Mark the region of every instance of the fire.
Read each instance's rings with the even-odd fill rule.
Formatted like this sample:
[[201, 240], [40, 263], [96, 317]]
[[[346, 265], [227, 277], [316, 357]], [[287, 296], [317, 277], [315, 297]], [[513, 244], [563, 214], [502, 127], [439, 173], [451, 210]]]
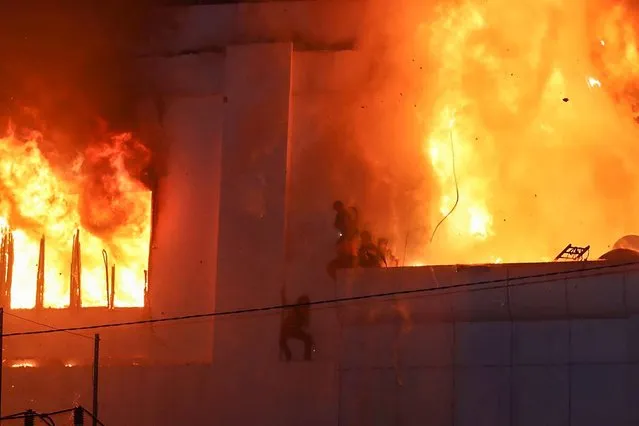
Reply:
[[38, 364], [35, 360], [31, 360], [28, 359], [24, 360], [19, 360], [11, 362], [10, 365], [11, 368], [34, 368], [38, 366]]
[[[150, 192], [127, 172], [127, 144], [134, 142], [130, 134], [115, 136], [104, 144], [91, 147], [67, 170], [54, 167], [39, 149], [39, 141], [43, 135], [34, 134], [24, 140], [11, 133], [0, 139], [0, 225], [4, 241], [11, 240], [13, 256], [10, 301], [12, 308], [32, 308], [36, 305], [37, 281], [43, 279], [42, 306], [57, 308], [69, 306], [73, 236], [79, 231], [81, 299], [82, 306], [107, 306], [107, 274], [115, 264], [114, 291], [114, 306], [144, 306], [145, 272], [148, 262], [151, 214]], [[96, 178], [83, 172], [83, 165], [90, 167], [105, 166]], [[40, 249], [43, 238], [44, 259], [39, 278]], [[7, 261], [3, 253], [3, 264]]]
[[630, 10], [622, 3], [611, 5], [606, 2], [563, 2], [555, 0], [523, 0], [515, 5], [507, 1], [462, 0], [453, 2], [438, 2], [432, 20], [419, 26], [417, 36], [418, 44], [435, 64], [429, 71], [428, 94], [429, 109], [421, 112], [425, 128], [423, 150], [433, 169], [439, 189], [436, 201], [428, 210], [432, 227], [446, 217], [427, 249], [429, 262], [503, 262], [536, 261], [553, 257], [568, 243], [590, 245], [601, 254], [620, 236], [639, 232], [639, 192], [636, 162], [639, 154], [639, 125], [635, 120], [639, 107], [639, 56], [636, 26]]
[[591, 88], [600, 87], [601, 87], [601, 82], [597, 79], [594, 77], [588, 77], [587, 79], [587, 83]]

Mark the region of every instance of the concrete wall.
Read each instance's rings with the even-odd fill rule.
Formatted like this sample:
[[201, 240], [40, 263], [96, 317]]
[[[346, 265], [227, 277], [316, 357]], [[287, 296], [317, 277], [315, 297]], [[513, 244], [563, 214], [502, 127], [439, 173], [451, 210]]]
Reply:
[[[637, 336], [628, 332], [628, 327], [637, 320], [619, 319], [558, 321], [474, 323], [418, 325], [396, 342], [396, 333], [381, 327], [364, 331], [356, 328], [345, 333], [346, 347], [341, 371], [340, 418], [342, 424], [363, 425], [386, 419], [382, 424], [411, 425], [423, 424], [440, 425], [577, 425], [634, 424], [637, 420], [633, 401], [639, 390], [635, 372], [636, 368], [627, 351], [628, 342]], [[392, 358], [395, 354], [398, 360], [396, 368]]]
[[[313, 308], [311, 329], [318, 343], [315, 362], [280, 362], [277, 344], [280, 311], [101, 332], [105, 349], [101, 383], [101, 417], [105, 424], [161, 425], [166, 424], [361, 425], [389, 424], [476, 425], [554, 425], [635, 424], [639, 416], [632, 402], [638, 395], [639, 325], [639, 275], [629, 267], [600, 268], [601, 264], [544, 264], [342, 271], [336, 284], [323, 271], [332, 249], [330, 202], [339, 196], [313, 166], [331, 164], [331, 149], [343, 138], [340, 120], [359, 97], [354, 89], [369, 70], [352, 47], [363, 5], [356, 1], [303, 1], [185, 8], [171, 13], [172, 30], [148, 45], [141, 66], [149, 71], [148, 83], [167, 103], [162, 133], [168, 155], [167, 172], [160, 182], [158, 219], [151, 262], [151, 316], [158, 317], [276, 305], [284, 284], [290, 300], [305, 292], [314, 300], [355, 297], [402, 290], [405, 294]], [[90, 407], [90, 336], [62, 335], [55, 338], [7, 338], [8, 350], [44, 359], [52, 351], [59, 359], [82, 353], [82, 367], [5, 368], [3, 414], [33, 408], [42, 411], [61, 409], [77, 403]], [[134, 319], [143, 311], [93, 312], [82, 317], [36, 316], [8, 321], [9, 332], [41, 327], [34, 322], [56, 326]], [[148, 365], [132, 366], [139, 351]], [[301, 346], [292, 343], [295, 359], [301, 358]]]
[[[639, 285], [639, 273], [635, 268], [596, 263], [582, 264], [509, 265], [487, 268], [434, 267], [375, 271], [346, 271], [341, 277], [342, 297], [383, 294], [398, 291], [414, 292], [401, 296], [389, 296], [346, 304], [340, 308], [340, 323], [344, 326], [340, 367], [340, 424], [453, 425], [574, 425], [635, 424], [638, 420], [634, 401], [639, 393], [636, 346], [637, 330], [636, 290]], [[535, 308], [540, 312], [539, 318], [531, 318]], [[397, 306], [409, 316], [399, 315]]]
[[224, 49], [228, 45], [238, 44], [292, 42], [299, 48], [321, 49], [340, 48], [353, 45], [363, 16], [364, 0], [337, 0], [303, 1], [276, 1], [218, 5], [204, 5], [160, 10], [155, 18], [159, 29], [140, 50], [147, 55], [167, 55], [206, 50]]
[[[362, 425], [380, 424], [485, 425], [566, 425], [635, 424], [639, 417], [634, 401], [639, 395], [639, 322], [636, 307], [639, 272], [631, 268], [599, 264], [504, 265], [492, 268], [437, 267], [347, 271], [339, 275], [338, 292], [342, 298], [414, 290], [413, 294], [362, 300], [312, 310], [311, 331], [323, 330], [330, 321], [337, 338], [320, 346], [320, 358], [314, 362], [281, 363], [273, 357], [279, 313], [230, 317], [216, 321], [216, 332], [233, 332], [247, 340], [235, 353], [241, 354], [242, 360], [178, 366], [103, 366], [101, 373], [101, 417], [106, 424], [227, 424], [257, 422], [261, 424]], [[4, 413], [32, 407], [45, 412], [79, 403], [90, 407], [90, 368], [47, 367], [36, 369], [5, 368]], [[512, 299], [496, 303], [495, 293], [484, 286], [503, 278], [506, 290], [528, 289], [531, 303], [560, 301], [564, 306], [582, 306], [578, 315], [566, 309], [560, 315], [532, 318], [523, 312], [501, 319], [502, 304], [508, 307]], [[616, 311], [605, 308], [616, 304], [615, 282], [623, 289], [625, 307]], [[598, 288], [601, 303], [593, 304], [590, 294]], [[73, 336], [90, 352], [92, 341]], [[437, 305], [448, 307], [446, 316], [432, 309]], [[293, 345], [294, 357], [301, 358], [301, 347]], [[227, 348], [217, 344], [214, 351], [219, 354]]]

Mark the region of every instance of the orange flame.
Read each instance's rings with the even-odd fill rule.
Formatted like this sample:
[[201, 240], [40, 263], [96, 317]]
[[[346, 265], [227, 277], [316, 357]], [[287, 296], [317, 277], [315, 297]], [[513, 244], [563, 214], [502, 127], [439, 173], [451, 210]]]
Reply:
[[19, 360], [11, 362], [10, 365], [11, 368], [34, 368], [38, 366], [38, 364], [35, 360], [31, 360], [28, 359], [24, 360]]
[[[455, 185], [459, 188], [459, 200], [454, 210], [442, 225], [428, 251], [429, 262], [498, 262], [536, 261], [554, 257], [566, 244], [589, 245], [602, 254], [621, 235], [639, 232], [639, 195], [635, 162], [639, 152], [639, 129], [634, 116], [639, 106], [639, 58], [636, 25], [627, 9], [621, 3], [611, 7], [603, 1], [581, 5], [553, 0], [528, 0], [517, 2], [516, 7], [506, 1], [461, 0], [439, 3], [432, 23], [418, 27], [418, 43], [431, 55], [436, 71], [428, 85], [433, 101], [421, 117], [426, 125], [423, 149], [435, 173], [439, 190], [437, 203], [429, 209], [429, 222], [435, 224], [456, 204]], [[594, 3], [601, 7], [590, 13]]]
[[[0, 139], [0, 225], [11, 228], [14, 239], [14, 256], [11, 308], [34, 308], [36, 299], [36, 286], [41, 236], [45, 236], [44, 307], [60, 308], [69, 306], [71, 249], [75, 231], [80, 229], [82, 300], [82, 306], [105, 306], [107, 302], [105, 268], [102, 250], [108, 252], [110, 272], [112, 264], [116, 265], [114, 305], [131, 307], [144, 305], [145, 272], [148, 264], [151, 212], [150, 192], [126, 171], [127, 151], [125, 144], [136, 143], [130, 134], [116, 136], [103, 145], [92, 147], [69, 168], [63, 172], [55, 169], [39, 149], [38, 142], [43, 136], [34, 133], [27, 141], [10, 134]], [[96, 177], [82, 172], [82, 166], [94, 166], [103, 162], [105, 167]]]

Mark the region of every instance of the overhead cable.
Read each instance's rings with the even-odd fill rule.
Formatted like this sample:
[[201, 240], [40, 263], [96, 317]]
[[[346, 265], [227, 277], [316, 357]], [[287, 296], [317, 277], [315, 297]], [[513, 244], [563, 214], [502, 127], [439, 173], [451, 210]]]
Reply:
[[[139, 325], [182, 321], [205, 318], [224, 317], [276, 311], [284, 309], [290, 309], [302, 306], [317, 306], [348, 303], [365, 300], [386, 298], [396, 296], [405, 296], [426, 294], [431, 295], [441, 295], [452, 294], [451, 290], [482, 291], [503, 288], [505, 282], [509, 288], [537, 284], [542, 282], [555, 281], [546, 279], [554, 276], [558, 280], [569, 278], [566, 274], [594, 272], [632, 266], [639, 266], [639, 261], [620, 264], [609, 264], [577, 269], [557, 271], [537, 274], [456, 284], [445, 286], [399, 290], [394, 291], [311, 301], [306, 303], [293, 303], [231, 310], [169, 317], [130, 321], [61, 328], [52, 328], [45, 330], [38, 330], [9, 333], [4, 334], [3, 337], [11, 337], [46, 334], [65, 332], [75, 332], [88, 330], [125, 327]], [[511, 283], [515, 281], [523, 281], [533, 279], [545, 279], [542, 281]], [[496, 286], [487, 287], [492, 284]]]

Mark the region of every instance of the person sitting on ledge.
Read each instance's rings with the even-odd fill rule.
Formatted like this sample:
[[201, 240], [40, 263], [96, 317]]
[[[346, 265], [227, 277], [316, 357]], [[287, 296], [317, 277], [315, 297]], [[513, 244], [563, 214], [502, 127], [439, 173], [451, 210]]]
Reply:
[[395, 257], [391, 250], [388, 246], [389, 240], [385, 238], [379, 238], [377, 246], [381, 257], [382, 262], [385, 267], [397, 267], [399, 263], [399, 259]]
[[363, 231], [361, 234], [361, 244], [358, 252], [359, 266], [367, 268], [381, 267], [383, 262], [383, 256], [378, 247], [373, 241], [372, 237], [369, 231]]
[[333, 207], [336, 213], [334, 224], [334, 226], [338, 231], [339, 236], [338, 241], [338, 245], [345, 241], [351, 241], [358, 235], [357, 222], [358, 217], [357, 210], [353, 207], [347, 209], [342, 201], [337, 200], [333, 203]]

